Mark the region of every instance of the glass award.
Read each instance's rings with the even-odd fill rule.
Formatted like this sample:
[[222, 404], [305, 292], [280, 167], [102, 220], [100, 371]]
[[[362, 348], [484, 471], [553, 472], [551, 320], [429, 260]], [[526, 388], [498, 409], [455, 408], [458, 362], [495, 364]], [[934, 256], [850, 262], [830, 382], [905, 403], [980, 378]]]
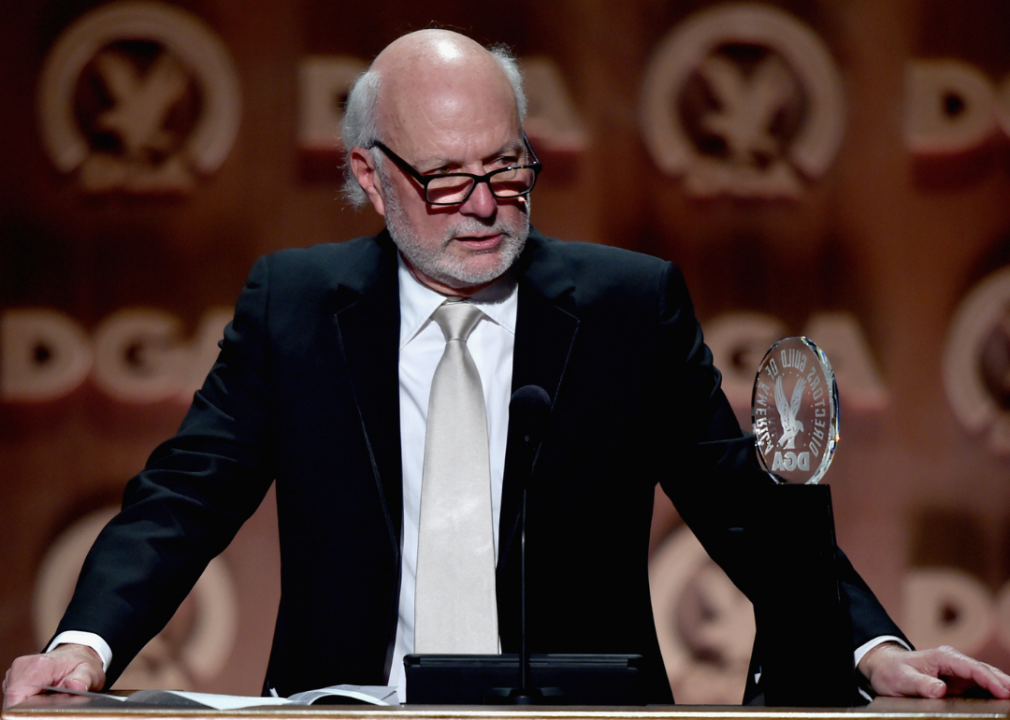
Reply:
[[789, 337], [776, 342], [768, 351], [759, 366], [752, 395], [752, 421], [758, 455], [764, 468], [780, 483], [801, 484], [816, 484], [823, 478], [832, 460], [839, 438], [839, 410], [836, 381], [831, 365], [823, 351], [806, 337]]

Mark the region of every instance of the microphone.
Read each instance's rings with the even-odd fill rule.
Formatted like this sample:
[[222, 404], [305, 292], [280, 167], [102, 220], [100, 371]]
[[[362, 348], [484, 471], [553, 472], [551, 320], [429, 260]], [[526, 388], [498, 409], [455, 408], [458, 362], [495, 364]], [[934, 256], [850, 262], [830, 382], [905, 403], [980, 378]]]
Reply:
[[541, 387], [534, 385], [526, 385], [515, 391], [512, 396], [509, 407], [510, 424], [517, 429], [523, 440], [524, 460], [522, 464], [521, 486], [524, 490], [528, 487], [537, 452], [547, 433], [551, 410], [551, 401], [546, 391]]
[[509, 700], [515, 705], [527, 705], [542, 701], [543, 693], [538, 689], [529, 687], [530, 660], [527, 644], [526, 619], [526, 538], [527, 492], [532, 480], [532, 475], [538, 451], [547, 433], [551, 410], [550, 398], [544, 389], [535, 385], [525, 385], [514, 392], [509, 405], [510, 422], [517, 430], [523, 442], [523, 458], [520, 466], [521, 474], [522, 500], [520, 520], [520, 588], [521, 595], [520, 610], [520, 686], [509, 693]]

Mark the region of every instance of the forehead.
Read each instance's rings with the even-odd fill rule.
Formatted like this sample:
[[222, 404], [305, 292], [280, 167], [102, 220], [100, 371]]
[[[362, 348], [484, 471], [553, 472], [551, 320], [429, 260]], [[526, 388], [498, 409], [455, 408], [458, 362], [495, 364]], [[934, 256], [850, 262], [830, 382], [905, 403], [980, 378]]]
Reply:
[[489, 58], [492, 64], [442, 63], [435, 67], [417, 66], [392, 78], [388, 84], [383, 74], [379, 116], [380, 132], [387, 142], [414, 159], [439, 158], [462, 160], [477, 159], [521, 142], [521, 132], [513, 89], [496, 62]]

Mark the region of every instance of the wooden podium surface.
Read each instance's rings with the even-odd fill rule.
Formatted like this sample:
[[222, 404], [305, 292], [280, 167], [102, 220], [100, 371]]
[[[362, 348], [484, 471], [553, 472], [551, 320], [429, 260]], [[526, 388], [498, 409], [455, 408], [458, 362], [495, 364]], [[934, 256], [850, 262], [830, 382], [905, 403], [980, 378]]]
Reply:
[[961, 699], [937, 700], [882, 698], [863, 708], [820, 709], [685, 705], [636, 707], [562, 707], [508, 708], [485, 706], [405, 706], [399, 707], [355, 706], [273, 706], [225, 711], [118, 704], [113, 707], [86, 698], [62, 695], [32, 697], [18, 706], [2, 713], [2, 720], [172, 720], [240, 720], [308, 720], [312, 718], [325, 720], [658, 720], [1010, 720], [1010, 701]]

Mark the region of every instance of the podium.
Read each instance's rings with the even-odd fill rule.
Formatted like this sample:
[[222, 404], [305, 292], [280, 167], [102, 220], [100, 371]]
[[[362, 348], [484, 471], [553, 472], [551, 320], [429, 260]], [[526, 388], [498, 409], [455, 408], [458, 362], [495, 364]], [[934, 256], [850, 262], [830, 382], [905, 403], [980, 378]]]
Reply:
[[792, 708], [686, 705], [634, 707], [552, 707], [548, 706], [513, 708], [498, 706], [415, 706], [388, 707], [366, 706], [274, 706], [224, 711], [115, 704], [66, 695], [50, 695], [30, 698], [19, 705], [2, 713], [2, 720], [310, 720], [492, 720], [1010, 720], [1010, 700], [971, 700], [967, 699], [931, 700], [900, 698], [880, 698], [862, 708]]

